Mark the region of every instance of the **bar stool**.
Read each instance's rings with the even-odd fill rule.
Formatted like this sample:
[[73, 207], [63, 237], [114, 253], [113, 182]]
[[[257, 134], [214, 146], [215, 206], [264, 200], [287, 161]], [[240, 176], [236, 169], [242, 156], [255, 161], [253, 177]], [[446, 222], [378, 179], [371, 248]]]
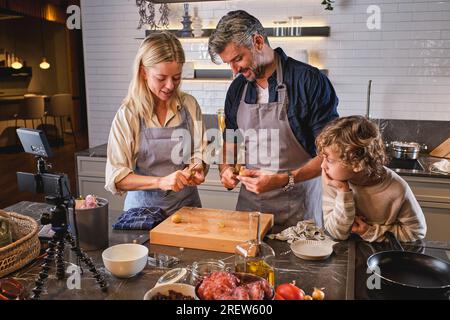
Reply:
[[47, 124], [47, 117], [52, 116], [54, 120], [54, 123], [56, 130], [58, 136], [58, 131], [56, 123], [58, 117], [60, 121], [61, 132], [61, 136], [64, 141], [64, 120], [63, 122], [64, 117], [68, 117], [70, 124], [74, 141], [75, 147], [77, 146], [76, 138], [72, 120], [70, 118], [72, 115], [73, 103], [71, 94], [56, 94], [51, 96], [49, 104], [46, 112], [45, 113], [45, 124]]
[[24, 120], [24, 126], [27, 127], [27, 120], [31, 120], [33, 129], [35, 128], [34, 120], [40, 120], [42, 126], [43, 122], [42, 120], [44, 115], [44, 96], [26, 96], [23, 101], [21, 105], [18, 113], [13, 116], [15, 119], [15, 126], [17, 129], [18, 120]]

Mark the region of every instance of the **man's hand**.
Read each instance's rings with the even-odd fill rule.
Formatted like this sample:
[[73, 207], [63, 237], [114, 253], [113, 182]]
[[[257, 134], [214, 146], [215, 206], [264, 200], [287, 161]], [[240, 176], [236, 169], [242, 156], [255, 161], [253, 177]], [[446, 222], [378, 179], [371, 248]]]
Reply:
[[326, 170], [322, 170], [322, 176], [323, 182], [324, 184], [335, 188], [341, 191], [342, 192], [349, 192], [350, 190], [349, 185], [347, 181], [342, 181], [334, 180], [330, 177], [328, 175], [325, 171]]
[[237, 180], [236, 175], [234, 171], [234, 167], [232, 166], [227, 166], [222, 169], [222, 170], [220, 174], [221, 183], [225, 186], [224, 187], [230, 190], [234, 189], [237, 185], [239, 181]]
[[362, 234], [366, 233], [370, 226], [371, 225], [367, 224], [364, 218], [364, 217], [359, 216], [355, 216], [355, 219], [351, 229], [351, 232], [360, 235], [364, 235]]
[[245, 186], [248, 191], [258, 194], [266, 192], [283, 187], [288, 183], [288, 174], [278, 174], [266, 173], [260, 170], [253, 170], [245, 169], [242, 173], [243, 175], [236, 176]]

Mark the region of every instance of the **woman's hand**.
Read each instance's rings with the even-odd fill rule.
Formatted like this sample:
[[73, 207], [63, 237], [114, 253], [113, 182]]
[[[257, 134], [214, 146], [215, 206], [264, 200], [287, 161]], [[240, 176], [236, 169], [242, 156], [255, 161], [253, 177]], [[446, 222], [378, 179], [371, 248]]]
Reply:
[[323, 183], [327, 185], [335, 188], [342, 192], [349, 192], [350, 190], [350, 188], [348, 182], [346, 181], [333, 180], [325, 171], [326, 170], [322, 170], [322, 175]]
[[176, 192], [182, 190], [185, 186], [189, 185], [189, 174], [187, 171], [183, 170], [178, 170], [164, 177], [159, 178], [158, 187], [160, 189], [166, 191], [170, 190]]
[[351, 232], [360, 235], [360, 236], [367, 232], [368, 228], [369, 230], [370, 225], [366, 223], [365, 218], [360, 216], [355, 216], [355, 219], [351, 229]]
[[205, 180], [203, 164], [191, 164], [190, 166], [183, 170], [183, 171], [187, 171], [189, 175], [189, 180], [188, 178], [189, 185], [194, 186], [202, 184]]

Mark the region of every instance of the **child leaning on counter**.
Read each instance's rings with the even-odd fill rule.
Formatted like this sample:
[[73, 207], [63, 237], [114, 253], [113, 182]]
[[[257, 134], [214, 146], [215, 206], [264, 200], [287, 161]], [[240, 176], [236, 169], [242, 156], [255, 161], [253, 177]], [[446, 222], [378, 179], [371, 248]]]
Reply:
[[426, 224], [423, 212], [409, 186], [400, 176], [385, 166], [386, 156], [381, 135], [377, 126], [364, 117], [358, 116], [351, 116], [334, 120], [325, 127], [316, 140], [318, 152], [322, 157], [323, 212], [324, 216], [324, 227], [332, 237], [342, 240], [347, 239], [350, 233], [356, 233], [364, 240], [371, 242], [383, 240], [385, 231], [392, 231], [399, 241], [408, 242], [424, 238], [426, 233]]

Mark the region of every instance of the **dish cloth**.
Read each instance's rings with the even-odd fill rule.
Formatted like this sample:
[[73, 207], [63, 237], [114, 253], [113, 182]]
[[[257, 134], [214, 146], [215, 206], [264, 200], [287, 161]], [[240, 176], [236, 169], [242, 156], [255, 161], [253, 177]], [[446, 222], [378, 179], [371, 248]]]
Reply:
[[446, 160], [447, 159], [443, 159], [440, 161], [436, 162], [431, 165], [431, 171], [434, 172], [448, 174], [450, 173], [450, 161]]
[[141, 207], [137, 208], [132, 208], [122, 213], [118, 218], [115, 224], [113, 224], [113, 229], [120, 230], [128, 230], [132, 229], [143, 230], [150, 230], [168, 217], [168, 216], [164, 210], [158, 207]]
[[291, 243], [297, 240], [327, 240], [332, 238], [325, 235], [323, 229], [316, 227], [314, 220], [304, 220], [298, 222], [296, 226], [292, 226], [288, 228], [277, 234], [271, 234], [267, 236], [271, 239], [275, 239]]

